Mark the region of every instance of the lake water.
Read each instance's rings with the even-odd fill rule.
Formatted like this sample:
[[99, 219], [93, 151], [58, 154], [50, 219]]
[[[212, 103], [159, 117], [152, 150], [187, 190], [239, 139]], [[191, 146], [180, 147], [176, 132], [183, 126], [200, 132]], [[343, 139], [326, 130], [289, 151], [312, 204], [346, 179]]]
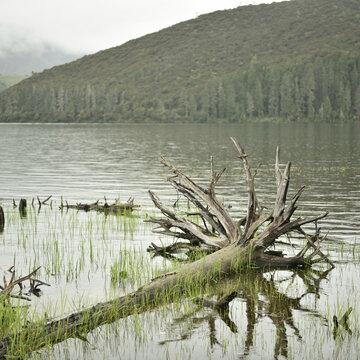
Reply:
[[[337, 267], [328, 273], [271, 272], [252, 275], [251, 281], [229, 279], [222, 287], [234, 286], [241, 295], [230, 304], [230, 322], [211, 309], [198, 309], [190, 301], [157, 309], [148, 313], [130, 317], [91, 332], [88, 344], [76, 339], [57, 345], [54, 350], [33, 356], [60, 358], [122, 358], [126, 359], [241, 358], [257, 359], [270, 357], [303, 359], [307, 358], [342, 359], [356, 358], [359, 352], [360, 306], [357, 300], [360, 294], [359, 276], [360, 246], [359, 234], [360, 212], [360, 124], [346, 124], [341, 125], [289, 123], [282, 124], [260, 123], [234, 125], [120, 125], [116, 124], [36, 125], [0, 124], [0, 203], [5, 209], [7, 220], [4, 232], [0, 234], [0, 271], [4, 273], [14, 262], [19, 272], [23, 274], [34, 265], [42, 265], [42, 276], [53, 286], [43, 289], [43, 297], [33, 300], [34, 312], [48, 311], [49, 303], [55, 303], [65, 312], [125, 293], [148, 281], [151, 274], [144, 273], [141, 278], [114, 287], [109, 280], [109, 270], [121, 251], [125, 254], [132, 252], [141, 258], [138, 271], [147, 266], [160, 270], [170, 265], [164, 260], [152, 259], [145, 250], [151, 242], [172, 242], [166, 238], [160, 239], [151, 232], [151, 225], [142, 223], [142, 218], [154, 212], [147, 190], [154, 190], [165, 203], [173, 203], [178, 197], [166, 182], [169, 173], [157, 160], [158, 155], [163, 155], [191, 177], [205, 186], [209, 178], [209, 158], [214, 155], [216, 168], [228, 168], [217, 188], [217, 193], [231, 208], [233, 216], [240, 218], [246, 206], [247, 198], [242, 165], [229, 138], [233, 135], [243, 145], [254, 168], [261, 164], [255, 184], [260, 202], [270, 207], [275, 196], [274, 165], [276, 145], [280, 146], [282, 167], [290, 160], [292, 164], [290, 195], [303, 185], [307, 187], [299, 205], [299, 216], [314, 216], [328, 209], [330, 215], [320, 222], [325, 234], [329, 230], [329, 241], [323, 246]], [[57, 209], [61, 196], [70, 203], [91, 202], [105, 197], [110, 201], [119, 198], [123, 203], [130, 197], [135, 197], [135, 204], [141, 205], [137, 219], [105, 218], [103, 214], [75, 212], [60, 213]], [[26, 218], [22, 219], [12, 205], [13, 199], [27, 198], [29, 205], [34, 196], [43, 199], [52, 194], [53, 208], [44, 206], [39, 213], [30, 207]], [[349, 320], [350, 332], [343, 329], [333, 335], [332, 315], [340, 316], [350, 307], [354, 308]], [[274, 300], [268, 293], [281, 293], [282, 300]], [[258, 283], [255, 297], [252, 285]]]

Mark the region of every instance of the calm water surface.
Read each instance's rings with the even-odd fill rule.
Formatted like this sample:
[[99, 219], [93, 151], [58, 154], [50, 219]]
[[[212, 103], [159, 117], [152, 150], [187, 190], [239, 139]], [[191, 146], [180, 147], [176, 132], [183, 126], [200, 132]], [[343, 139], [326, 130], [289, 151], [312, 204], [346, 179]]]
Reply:
[[[209, 158], [214, 155], [216, 167], [227, 169], [216, 191], [231, 206], [233, 215], [240, 218], [247, 201], [242, 165], [229, 138], [234, 135], [246, 149], [253, 167], [261, 165], [256, 183], [259, 200], [269, 207], [274, 199], [274, 162], [276, 145], [281, 147], [281, 164], [292, 161], [291, 195], [303, 184], [307, 187], [298, 210], [300, 216], [314, 216], [327, 209], [331, 214], [320, 223], [325, 232], [329, 231], [329, 241], [323, 246], [337, 266], [332, 272], [311, 274], [280, 272], [253, 275], [251, 281], [230, 279], [220, 286], [236, 288], [240, 296], [231, 303], [228, 320], [210, 309], [197, 309], [191, 301], [162, 308], [103, 327], [91, 333], [86, 344], [79, 340], [69, 340], [49, 352], [33, 356], [60, 358], [168, 359], [183, 358], [293, 358], [356, 359], [359, 353], [360, 304], [356, 301], [360, 295], [359, 274], [360, 246], [359, 233], [360, 211], [360, 126], [356, 124], [335, 125], [311, 124], [256, 124], [234, 125], [0, 125], [0, 203], [6, 210], [7, 225], [0, 235], [0, 272], [6, 271], [14, 262], [21, 273], [36, 265], [43, 265], [42, 275], [53, 286], [45, 289], [42, 297], [33, 301], [34, 312], [47, 310], [50, 302], [62, 309], [57, 314], [125, 293], [149, 280], [152, 274], [144, 273], [141, 279], [125, 281], [123, 285], [114, 287], [109, 278], [109, 270], [121, 251], [134, 251], [142, 260], [138, 270], [148, 266], [160, 269], [170, 265], [159, 259], [151, 259], [146, 250], [151, 241], [160, 242], [151, 232], [151, 226], [142, 223], [142, 217], [154, 212], [146, 190], [154, 190], [165, 202], [173, 203], [177, 196], [166, 183], [168, 172], [156, 159], [161, 154], [204, 186], [209, 178]], [[105, 217], [101, 214], [61, 213], [56, 210], [61, 196], [71, 203], [120, 198], [124, 203], [131, 195], [141, 207], [136, 220]], [[11, 201], [53, 195], [54, 208], [44, 207], [39, 214], [30, 207], [26, 218], [21, 220]], [[333, 335], [332, 315], [341, 315], [350, 306], [354, 309], [349, 323], [352, 334], [342, 329], [340, 334]], [[269, 293], [282, 293], [282, 301], [274, 301]], [[256, 299], [252, 298], [256, 284]]]

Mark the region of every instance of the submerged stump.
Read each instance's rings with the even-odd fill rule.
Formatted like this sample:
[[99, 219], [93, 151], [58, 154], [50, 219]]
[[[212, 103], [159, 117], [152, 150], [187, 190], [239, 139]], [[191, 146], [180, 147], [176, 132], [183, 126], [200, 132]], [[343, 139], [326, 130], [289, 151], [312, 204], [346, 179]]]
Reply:
[[5, 217], [4, 212], [2, 207], [0, 205], [0, 232], [3, 232], [5, 225]]
[[25, 217], [26, 215], [26, 211], [27, 203], [26, 199], [22, 198], [19, 203], [19, 212], [21, 217]]

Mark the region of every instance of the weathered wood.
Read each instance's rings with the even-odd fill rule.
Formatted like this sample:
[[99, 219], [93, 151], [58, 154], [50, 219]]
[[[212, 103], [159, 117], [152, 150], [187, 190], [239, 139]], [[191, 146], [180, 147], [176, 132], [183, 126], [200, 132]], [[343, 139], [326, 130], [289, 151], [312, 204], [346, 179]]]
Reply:
[[[163, 304], [174, 301], [180, 297], [190, 297], [194, 296], [191, 290], [182, 291], [173, 283], [173, 289], [167, 293], [159, 293], [157, 297], [152, 295], [146, 296], [142, 288], [135, 292], [113, 300], [98, 304], [87, 309], [69, 315], [60, 319], [37, 324], [27, 324], [26, 328], [13, 335], [6, 338], [0, 339], [0, 359], [4, 359], [7, 354], [24, 356], [24, 350], [29, 353], [47, 345], [54, 344], [90, 331], [106, 323], [112, 322], [127, 316], [135, 312], [138, 314]], [[323, 272], [314, 271], [313, 279], [311, 270], [295, 270], [291, 277], [296, 275], [303, 279], [306, 289], [303, 295], [297, 298], [289, 297], [279, 291], [273, 279], [267, 280], [260, 271], [256, 270], [220, 279], [209, 284], [212, 289], [218, 289], [217, 293], [222, 293], [223, 289], [230, 289], [238, 293], [241, 298], [246, 300], [246, 310], [248, 318], [247, 338], [246, 345], [251, 346], [250, 340], [253, 335], [256, 322], [261, 320], [261, 316], [256, 316], [256, 305], [252, 297], [258, 301], [263, 313], [270, 317], [277, 329], [283, 329], [285, 324], [294, 329], [295, 335], [299, 333], [292, 319], [292, 310], [310, 311], [313, 315], [313, 310], [304, 308], [301, 301], [306, 294], [316, 294], [319, 290], [320, 281], [324, 280], [330, 270]], [[217, 309], [222, 320], [230, 327], [231, 331], [236, 332], [236, 325], [229, 320], [225, 305], [225, 313], [221, 307]], [[22, 343], [23, 348], [16, 352], [16, 342]], [[171, 274], [158, 277], [155, 281], [167, 279]], [[202, 292], [205, 287], [198, 287], [198, 292]], [[257, 295], [257, 291], [262, 295], [261, 300]], [[26, 341], [30, 342], [26, 348]]]
[[104, 196], [104, 201], [103, 205], [98, 199], [96, 202], [88, 204], [79, 203], [75, 204], [68, 204], [67, 200], [64, 204], [62, 196], [61, 199], [60, 210], [67, 209], [72, 209], [81, 210], [86, 212], [91, 211], [95, 211], [107, 213], [120, 213], [131, 212], [140, 205], [134, 205], [134, 198], [130, 197], [126, 203], [119, 203], [117, 199], [113, 204], [108, 204], [107, 200]]
[[19, 204], [19, 211], [24, 211], [22, 210], [26, 209], [27, 205], [27, 203], [26, 199], [22, 198], [21, 197]]
[[[237, 238], [237, 233], [238, 233], [236, 225], [227, 210], [222, 203], [216, 197], [214, 193], [211, 189], [211, 185], [213, 181], [211, 181], [210, 186], [210, 190], [208, 189], [206, 190], [199, 186], [195, 183], [187, 176], [180, 171], [174, 166], [160, 155], [159, 161], [170, 169], [180, 180], [184, 181], [187, 187], [181, 187], [179, 183], [178, 184], [179, 188], [182, 188], [181, 192], [189, 191], [200, 198], [203, 202], [204, 201], [209, 208], [209, 212], [216, 216], [219, 222], [225, 230], [227, 238], [232, 242], [233, 240]], [[216, 184], [217, 181], [214, 180]], [[216, 174], [213, 176], [217, 176]]]
[[[277, 266], [281, 267], [304, 266], [308, 263], [315, 263], [321, 261], [325, 261], [333, 265], [314, 243], [320, 240], [320, 232], [313, 235], [305, 233], [301, 226], [310, 223], [315, 223], [327, 215], [327, 213], [307, 219], [298, 218], [294, 220], [290, 220], [296, 209], [296, 205], [304, 190], [304, 186], [300, 188], [287, 204], [287, 195], [289, 187], [291, 163], [289, 161], [282, 174], [279, 165], [279, 148], [276, 149], [275, 169], [277, 190], [273, 209], [263, 214], [263, 209], [260, 205], [255, 190], [254, 181], [257, 171], [252, 171], [246, 152], [235, 138], [231, 138], [238, 152], [238, 156], [242, 162], [248, 187], [248, 202], [246, 215], [237, 221], [232, 219], [225, 205], [217, 199], [215, 192], [215, 186], [225, 170], [215, 173], [214, 160], [211, 156], [211, 177], [210, 184], [207, 190], [196, 184], [172, 164], [163, 157], [158, 158], [160, 162], [167, 166], [175, 176], [168, 179], [171, 185], [198, 209], [191, 214], [198, 214], [201, 218], [204, 225], [195, 224], [183, 216], [178, 214], [175, 209], [171, 209], [165, 206], [153, 192], [149, 191], [153, 203], [161, 211], [165, 218], [152, 218], [146, 221], [160, 225], [152, 231], [157, 233], [187, 240], [193, 245], [197, 246], [201, 244], [211, 248], [215, 251], [234, 243], [242, 247], [252, 246], [252, 261], [259, 266]], [[293, 258], [284, 258], [283, 254], [276, 256], [277, 252], [266, 251], [270, 246], [274, 245], [279, 237], [296, 231], [300, 232], [309, 243], [306, 247]], [[311, 247], [315, 250], [305, 260], [304, 256]], [[317, 254], [321, 259], [313, 259]]]
[[4, 231], [5, 223], [5, 215], [2, 207], [0, 205], [0, 232], [3, 232]]
[[21, 217], [25, 217], [26, 215], [26, 211], [27, 203], [26, 199], [22, 198], [19, 203], [19, 212]]
[[[22, 277], [18, 279], [15, 279], [15, 270], [13, 265], [8, 271], [11, 273], [11, 277], [9, 283], [6, 279], [4, 274], [3, 281], [3, 286], [0, 285], [0, 301], [7, 301], [10, 297], [19, 298], [25, 300], [30, 301], [30, 299], [22, 295], [21, 291], [22, 289], [22, 285], [25, 281], [29, 281], [31, 285], [30, 290], [39, 289], [37, 288], [41, 285], [51, 286], [50, 285], [40, 280], [34, 278], [34, 274], [41, 268], [39, 267], [27, 275]], [[13, 291], [16, 286], [19, 286], [20, 290], [20, 294], [13, 294]]]

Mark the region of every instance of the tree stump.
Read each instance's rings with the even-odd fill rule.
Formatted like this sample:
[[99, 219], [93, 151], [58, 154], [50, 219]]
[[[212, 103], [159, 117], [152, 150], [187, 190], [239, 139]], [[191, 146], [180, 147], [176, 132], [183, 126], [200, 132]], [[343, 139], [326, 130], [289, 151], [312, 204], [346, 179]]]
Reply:
[[26, 199], [22, 198], [19, 203], [19, 212], [21, 217], [26, 217], [26, 211], [27, 203]]
[[4, 231], [5, 223], [5, 217], [4, 212], [2, 207], [0, 205], [0, 232], [3, 232]]

